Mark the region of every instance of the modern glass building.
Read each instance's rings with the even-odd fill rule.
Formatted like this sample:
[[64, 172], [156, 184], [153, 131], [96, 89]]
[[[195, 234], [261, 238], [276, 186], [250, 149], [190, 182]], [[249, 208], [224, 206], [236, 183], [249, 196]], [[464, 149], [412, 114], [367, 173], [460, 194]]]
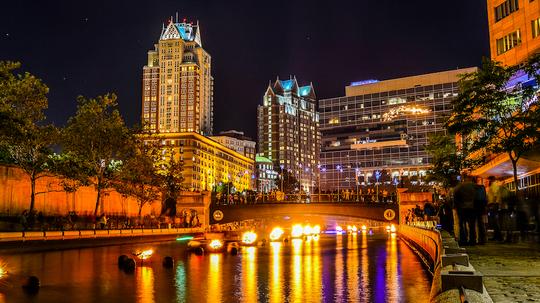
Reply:
[[430, 164], [430, 159], [424, 148], [430, 134], [445, 133], [443, 125], [452, 108], [452, 101], [458, 94], [457, 82], [460, 74], [476, 71], [474, 67], [381, 81], [371, 80], [351, 83], [346, 89], [346, 96], [320, 100], [319, 106], [322, 143], [320, 176], [322, 190], [353, 189], [358, 186], [377, 182], [396, 182], [405, 176], [414, 182], [421, 182]]

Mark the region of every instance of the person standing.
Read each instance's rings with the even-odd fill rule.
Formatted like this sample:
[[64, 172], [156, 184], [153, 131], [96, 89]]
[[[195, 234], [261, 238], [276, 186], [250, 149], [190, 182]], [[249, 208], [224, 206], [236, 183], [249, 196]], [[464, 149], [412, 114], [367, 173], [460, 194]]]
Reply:
[[501, 190], [500, 186], [493, 176], [488, 177], [489, 182], [489, 186], [487, 190], [487, 198], [488, 222], [488, 226], [493, 229], [494, 233], [492, 240], [497, 241], [502, 241], [501, 224], [500, 207], [501, 209]]
[[476, 221], [478, 229], [478, 244], [485, 244], [486, 240], [487, 240], [485, 224], [487, 220], [485, 220], [486, 213], [487, 201], [486, 190], [483, 184], [480, 183], [478, 178], [474, 176], [473, 180], [475, 187], [474, 205]]
[[458, 243], [463, 246], [468, 245], [475, 245], [476, 241], [476, 230], [475, 226], [476, 220], [476, 216], [474, 206], [474, 199], [476, 191], [475, 185], [470, 177], [467, 176], [464, 182], [457, 185], [454, 190], [454, 206], [457, 212], [459, 224], [459, 236]]

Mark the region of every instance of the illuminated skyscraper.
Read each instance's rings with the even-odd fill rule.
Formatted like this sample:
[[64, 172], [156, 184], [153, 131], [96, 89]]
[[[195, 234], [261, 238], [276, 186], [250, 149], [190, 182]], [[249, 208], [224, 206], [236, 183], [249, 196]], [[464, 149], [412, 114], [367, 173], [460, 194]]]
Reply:
[[146, 128], [153, 132], [165, 133], [176, 132], [194, 132], [206, 135], [211, 135], [213, 126], [213, 78], [211, 74], [211, 57], [202, 46], [199, 23], [195, 24], [188, 22], [173, 22], [172, 17], [167, 26], [163, 27], [158, 43], [148, 53], [148, 62], [143, 68], [142, 117], [142, 121]]
[[258, 151], [260, 155], [269, 159], [278, 167], [288, 170], [296, 177], [305, 191], [311, 191], [315, 189], [318, 176], [318, 170], [320, 146], [319, 121], [319, 116], [316, 110], [316, 97], [313, 86], [309, 85], [300, 87], [294, 77], [288, 80], [276, 80], [273, 85], [269, 84], [263, 98], [263, 105], [258, 105]]

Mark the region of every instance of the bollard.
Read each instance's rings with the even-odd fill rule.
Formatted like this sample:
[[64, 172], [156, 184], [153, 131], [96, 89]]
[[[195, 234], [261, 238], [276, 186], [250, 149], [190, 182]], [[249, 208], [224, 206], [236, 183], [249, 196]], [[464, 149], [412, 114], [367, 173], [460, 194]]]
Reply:
[[136, 263], [134, 259], [132, 258], [128, 258], [124, 263], [123, 269], [127, 272], [132, 272], [134, 271], [136, 267]]
[[172, 268], [174, 265], [174, 261], [173, 257], [169, 256], [168, 256], [164, 257], [164, 258], [162, 263], [164, 267], [168, 268]]
[[23, 290], [28, 293], [31, 294], [35, 294], [39, 291], [40, 285], [40, 281], [38, 277], [34, 276], [29, 276], [24, 282], [22, 286]]
[[199, 256], [204, 254], [204, 249], [201, 247], [196, 247], [194, 251], [196, 255], [200, 255]]
[[122, 268], [122, 266], [123, 268], [126, 262], [129, 258], [127, 255], [122, 255], [118, 257], [118, 267]]

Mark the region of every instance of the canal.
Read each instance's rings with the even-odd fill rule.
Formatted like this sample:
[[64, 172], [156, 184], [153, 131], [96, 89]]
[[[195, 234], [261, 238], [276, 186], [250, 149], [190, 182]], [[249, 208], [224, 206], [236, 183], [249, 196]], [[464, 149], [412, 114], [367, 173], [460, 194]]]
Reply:
[[[194, 255], [186, 252], [185, 244], [179, 241], [144, 244], [98, 247], [98, 248], [4, 255], [0, 255], [0, 267], [4, 269], [0, 282], [0, 302], [72, 302], [76, 303], [99, 302], [136, 302], [141, 303], [160, 302], [429, 302], [430, 277], [409, 247], [392, 234], [360, 235], [323, 236], [317, 240], [294, 240], [288, 243], [271, 243], [267, 246], [245, 248], [236, 256], [221, 254]], [[156, 253], [133, 273], [126, 273], [118, 268], [117, 259], [119, 255], [150, 248]], [[29, 275], [39, 276], [42, 287], [36, 295], [25, 294], [21, 287], [22, 280]], [[176, 262], [173, 269], [163, 268], [161, 262], [164, 256], [173, 256]]]

